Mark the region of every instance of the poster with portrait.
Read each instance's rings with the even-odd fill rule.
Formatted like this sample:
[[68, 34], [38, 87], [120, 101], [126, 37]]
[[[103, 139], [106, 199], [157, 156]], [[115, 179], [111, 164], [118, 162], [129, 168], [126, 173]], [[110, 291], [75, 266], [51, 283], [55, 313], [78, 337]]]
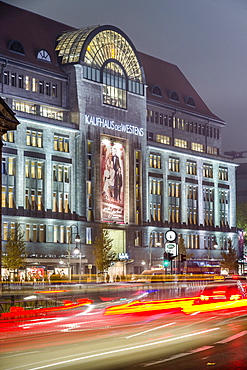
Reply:
[[102, 221], [124, 222], [124, 164], [125, 152], [123, 143], [114, 138], [106, 137], [102, 137], [101, 142], [101, 209]]

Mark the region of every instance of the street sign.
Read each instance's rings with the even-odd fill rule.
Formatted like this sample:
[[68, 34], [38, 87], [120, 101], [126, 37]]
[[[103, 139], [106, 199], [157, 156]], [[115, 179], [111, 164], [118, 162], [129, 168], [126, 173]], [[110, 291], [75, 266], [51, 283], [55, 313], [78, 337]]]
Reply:
[[165, 252], [169, 253], [174, 257], [176, 257], [178, 254], [178, 244], [173, 242], [174, 243], [168, 242], [166, 243], [165, 244]]

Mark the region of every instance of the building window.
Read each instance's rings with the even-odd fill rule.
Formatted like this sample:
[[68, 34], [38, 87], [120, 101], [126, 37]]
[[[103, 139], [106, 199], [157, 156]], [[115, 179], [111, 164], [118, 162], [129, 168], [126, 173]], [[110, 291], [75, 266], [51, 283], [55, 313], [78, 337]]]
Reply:
[[212, 188], [204, 187], [203, 190], [204, 209], [204, 221], [205, 225], [209, 225], [213, 226], [214, 222], [214, 189]]
[[169, 157], [169, 170], [175, 172], [179, 172], [180, 170], [180, 162], [178, 158]]
[[4, 141], [8, 142], [12, 142], [13, 144], [14, 140], [14, 133], [13, 131], [9, 131], [2, 136], [3, 140]]
[[141, 231], [135, 231], [135, 235], [134, 246], [141, 246]]
[[3, 240], [5, 240], [6, 242], [8, 235], [8, 224], [9, 223], [5, 222], [3, 224]]
[[149, 164], [151, 168], [156, 168], [160, 169], [161, 167], [161, 156], [156, 154], [150, 154], [149, 159]]
[[23, 46], [19, 41], [13, 40], [9, 43], [9, 45], [8, 49], [13, 52], [20, 54], [25, 55]]
[[9, 85], [9, 71], [4, 71], [3, 78], [3, 80], [4, 84]]
[[25, 239], [27, 242], [31, 241], [30, 232], [30, 224], [26, 224], [25, 235]]
[[169, 183], [168, 186], [168, 195], [169, 199], [168, 200], [169, 204], [168, 207], [168, 218], [169, 222], [180, 222], [180, 212], [181, 194], [180, 196], [181, 191], [181, 187], [180, 183]]
[[2, 207], [7, 207], [7, 203], [6, 192], [6, 186], [2, 186]]
[[127, 93], [126, 88], [127, 90], [126, 76], [123, 70], [120, 65], [114, 62], [110, 62], [105, 65], [103, 72], [103, 103], [109, 105], [117, 107], [127, 109]]
[[14, 191], [13, 187], [9, 186], [8, 191], [8, 207], [10, 208], [14, 208]]
[[186, 173], [192, 175], [197, 175], [197, 163], [193, 161], [187, 161], [186, 164]]
[[35, 160], [32, 160], [26, 159], [25, 164], [25, 172], [26, 178], [30, 178], [43, 179], [43, 163]]
[[154, 231], [150, 233], [150, 247], [155, 247], [162, 248], [163, 246], [164, 240], [164, 236], [162, 232], [161, 232]]
[[16, 73], [11, 73], [11, 86], [16, 87], [17, 85], [17, 77]]
[[69, 137], [66, 137], [54, 135], [54, 150], [59, 151], [65, 152], [69, 152]]
[[174, 146], [176, 146], [182, 148], [188, 148], [188, 142], [186, 140], [180, 139], [175, 138], [174, 141]]
[[40, 131], [28, 130], [26, 132], [26, 145], [36, 147], [43, 147], [43, 132]]
[[169, 136], [157, 134], [156, 137], [156, 142], [159, 142], [165, 144], [170, 145], [170, 138]]
[[192, 249], [200, 249], [199, 240], [199, 235], [189, 234], [191, 235], [187, 235], [187, 248]]
[[213, 178], [213, 165], [204, 163], [203, 166], [203, 176], [209, 178]]
[[46, 95], [50, 96], [51, 94], [51, 84], [50, 83], [46, 83], [45, 85], [45, 89]]
[[53, 164], [53, 181], [63, 182], [68, 183], [70, 182], [70, 167], [65, 165], [63, 165]]
[[221, 180], [228, 181], [228, 168], [224, 167], [219, 167], [219, 179]]
[[38, 92], [38, 83], [37, 79], [33, 78], [32, 77], [32, 82], [31, 89], [32, 87], [32, 92]]
[[24, 76], [22, 75], [18, 75], [18, 88], [19, 88], [23, 89], [24, 87]]
[[210, 146], [207, 146], [207, 153], [215, 155], [218, 155], [218, 148]]
[[202, 152], [204, 152], [204, 145], [202, 144], [197, 143], [193, 142], [191, 144], [191, 149], [195, 151]]
[[191, 185], [187, 185], [187, 211], [188, 223], [191, 224], [197, 224], [198, 219], [198, 187], [196, 186]]
[[86, 244], [91, 244], [93, 243], [92, 236], [92, 231], [93, 229], [89, 227], [87, 227], [86, 230]]
[[219, 190], [219, 206], [220, 220], [221, 226], [227, 226], [228, 224], [229, 205], [229, 190]]
[[39, 81], [39, 93], [44, 94], [44, 81]]
[[39, 224], [39, 242], [45, 242], [45, 225], [41, 224], [40, 226]]

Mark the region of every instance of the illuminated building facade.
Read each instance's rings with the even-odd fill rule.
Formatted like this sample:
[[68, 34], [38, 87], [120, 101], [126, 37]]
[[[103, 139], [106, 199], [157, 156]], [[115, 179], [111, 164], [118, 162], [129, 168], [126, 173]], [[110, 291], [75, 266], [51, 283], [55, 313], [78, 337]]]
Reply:
[[[73, 272], [79, 272], [79, 260], [74, 257], [72, 251], [75, 246], [75, 235], [79, 232], [83, 274], [88, 272], [88, 265], [95, 272], [94, 259], [92, 251], [94, 239], [102, 222], [110, 224], [110, 233], [118, 259], [111, 269], [111, 276], [142, 272], [145, 261], [146, 267], [163, 265], [164, 234], [171, 226], [183, 240], [187, 249], [197, 259], [219, 259], [221, 251], [226, 249], [228, 237], [237, 242], [236, 225], [235, 164], [221, 155], [221, 131], [225, 123], [211, 112], [181, 72], [176, 66], [145, 54], [137, 52], [132, 42], [124, 32], [113, 26], [98, 26], [76, 29], [1, 2], [1, 30], [0, 49], [1, 77], [0, 84], [1, 96], [16, 114], [20, 123], [16, 132], [6, 134], [3, 150], [2, 173], [3, 244], [8, 230], [20, 223], [24, 231], [27, 248], [29, 266], [40, 265], [52, 271], [63, 259], [65, 266], [73, 266]], [[29, 25], [27, 30], [22, 23], [24, 18]], [[10, 26], [14, 20], [15, 27]]]

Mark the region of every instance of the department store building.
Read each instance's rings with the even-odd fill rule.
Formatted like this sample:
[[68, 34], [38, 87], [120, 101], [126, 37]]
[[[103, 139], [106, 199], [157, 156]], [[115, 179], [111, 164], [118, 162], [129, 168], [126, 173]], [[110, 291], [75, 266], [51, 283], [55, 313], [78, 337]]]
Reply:
[[[0, 86], [1, 96], [15, 113], [20, 124], [15, 132], [8, 132], [4, 137], [2, 168], [2, 225], [3, 245], [8, 231], [20, 223], [24, 233], [28, 255], [27, 266], [53, 270], [62, 265], [65, 270], [70, 264], [73, 273], [95, 271], [93, 243], [102, 223], [108, 223], [114, 249], [117, 254], [117, 260], [110, 270], [112, 276], [139, 273], [146, 268], [162, 266], [165, 238], [165, 232], [171, 228], [175, 230], [193, 259], [205, 261], [218, 261], [221, 252], [227, 248], [227, 241], [230, 237], [237, 249], [235, 172], [237, 164], [222, 155], [221, 134], [226, 123], [213, 114], [177, 66], [138, 51], [123, 30], [110, 25], [84, 27], [77, 29], [30, 12], [0, 2]], [[81, 251], [81, 260], [73, 254], [78, 233], [81, 241], [76, 245]]]

